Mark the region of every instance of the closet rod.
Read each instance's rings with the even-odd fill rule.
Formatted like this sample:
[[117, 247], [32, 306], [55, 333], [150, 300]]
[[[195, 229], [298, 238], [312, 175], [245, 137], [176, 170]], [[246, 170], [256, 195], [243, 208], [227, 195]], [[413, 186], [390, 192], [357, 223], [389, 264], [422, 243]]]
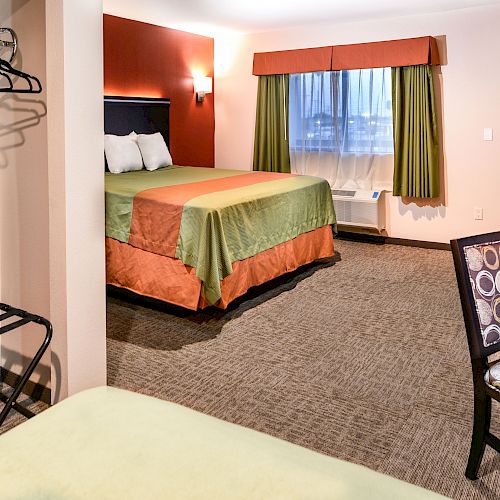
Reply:
[[0, 28], [0, 33], [9, 33], [12, 39], [11, 41], [0, 40], [0, 47], [3, 47], [12, 49], [12, 53], [10, 59], [9, 58], [8, 62], [12, 62], [14, 59], [17, 52], [18, 45], [17, 36], [14, 30], [10, 28]]

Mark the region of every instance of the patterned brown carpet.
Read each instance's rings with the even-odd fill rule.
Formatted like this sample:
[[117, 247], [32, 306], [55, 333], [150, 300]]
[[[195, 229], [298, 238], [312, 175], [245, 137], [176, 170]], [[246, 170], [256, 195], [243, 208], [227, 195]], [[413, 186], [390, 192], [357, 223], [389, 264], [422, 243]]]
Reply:
[[[110, 384], [183, 404], [208, 414], [270, 434], [329, 455], [352, 461], [455, 498], [498, 498], [500, 494], [500, 457], [489, 448], [480, 471], [481, 479], [473, 483], [463, 477], [471, 432], [472, 386], [466, 339], [453, 267], [451, 252], [340, 241], [336, 244], [342, 260], [314, 266], [281, 281], [277, 287], [261, 289], [226, 312], [215, 311], [192, 313], [154, 304], [144, 307], [130, 300], [108, 299], [108, 371]], [[493, 428], [500, 429], [498, 417]]]

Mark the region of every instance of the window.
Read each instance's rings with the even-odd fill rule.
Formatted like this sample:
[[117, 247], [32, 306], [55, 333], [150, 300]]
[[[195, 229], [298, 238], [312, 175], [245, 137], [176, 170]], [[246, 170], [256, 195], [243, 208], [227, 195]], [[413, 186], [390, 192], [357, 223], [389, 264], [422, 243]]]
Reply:
[[289, 118], [290, 150], [295, 151], [318, 151], [361, 154], [389, 154], [393, 152], [391, 81], [391, 68], [375, 68], [374, 69], [331, 71], [290, 75], [289, 110]]

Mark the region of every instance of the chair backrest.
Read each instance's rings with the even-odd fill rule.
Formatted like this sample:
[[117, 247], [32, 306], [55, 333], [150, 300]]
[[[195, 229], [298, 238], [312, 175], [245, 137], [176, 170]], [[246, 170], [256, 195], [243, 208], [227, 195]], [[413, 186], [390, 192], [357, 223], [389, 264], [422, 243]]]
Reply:
[[497, 232], [463, 238], [451, 241], [453, 255], [470, 351], [472, 359], [484, 358], [500, 350], [500, 232]]

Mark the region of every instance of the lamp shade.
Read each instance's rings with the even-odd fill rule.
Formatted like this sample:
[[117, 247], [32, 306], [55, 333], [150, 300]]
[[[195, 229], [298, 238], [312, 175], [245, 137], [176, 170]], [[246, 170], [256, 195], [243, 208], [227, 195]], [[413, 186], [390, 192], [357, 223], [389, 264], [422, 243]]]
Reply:
[[196, 93], [211, 93], [212, 91], [212, 79], [211, 77], [201, 76], [196, 76], [194, 79], [194, 88]]

